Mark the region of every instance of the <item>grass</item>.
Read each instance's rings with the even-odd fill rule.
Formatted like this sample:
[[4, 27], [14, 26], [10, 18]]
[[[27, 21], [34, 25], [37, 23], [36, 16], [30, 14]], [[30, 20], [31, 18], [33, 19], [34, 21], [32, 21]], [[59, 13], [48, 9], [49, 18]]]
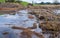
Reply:
[[[20, 1], [22, 2], [18, 2], [24, 6], [28, 6], [29, 3], [24, 1]], [[0, 0], [0, 2], [4, 3], [6, 1], [4, 0]], [[37, 6], [37, 4], [33, 4], [33, 6]], [[14, 2], [15, 2], [15, 1], [14, 0]]]
[[[24, 6], [28, 6], [29, 3], [24, 1], [20, 1], [22, 2], [17, 2], [23, 5]], [[4, 0], [0, 0], [0, 2], [4, 3], [6, 1]], [[38, 4], [33, 4], [33, 6], [36, 6]], [[14, 0], [14, 2], [15, 2], [15, 1]]]
[[5, 0], [0, 0], [0, 2], [5, 2]]
[[30, 3], [26, 2], [22, 2], [20, 3], [24, 6], [26, 6]]
[[23, 4], [21, 5], [26, 6], [30, 3], [24, 1], [20, 1], [20, 3], [19, 1], [15, 1], [15, 3], [18, 3]]

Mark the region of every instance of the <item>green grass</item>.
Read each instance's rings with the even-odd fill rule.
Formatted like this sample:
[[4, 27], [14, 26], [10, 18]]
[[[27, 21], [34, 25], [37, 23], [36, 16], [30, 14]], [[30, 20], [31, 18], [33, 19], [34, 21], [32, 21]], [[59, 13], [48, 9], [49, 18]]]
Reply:
[[33, 6], [40, 6], [42, 4], [33, 4]]
[[[18, 3], [20, 3], [24, 6], [26, 6], [30, 3], [22, 1], [20, 2]], [[6, 1], [4, 0], [0, 0], [0, 2], [4, 3]], [[37, 6], [37, 4], [33, 4], [33, 6]], [[15, 2], [15, 1], [14, 0], [14, 2]]]
[[2, 3], [6, 1], [4, 0], [0, 0], [1, 3], [2, 1]]
[[22, 1], [18, 2], [20, 1], [15, 1], [15, 3], [19, 3], [23, 5], [24, 6], [26, 6], [30, 3]]
[[28, 2], [22, 2], [20, 3], [24, 6], [27, 6], [28, 4]]

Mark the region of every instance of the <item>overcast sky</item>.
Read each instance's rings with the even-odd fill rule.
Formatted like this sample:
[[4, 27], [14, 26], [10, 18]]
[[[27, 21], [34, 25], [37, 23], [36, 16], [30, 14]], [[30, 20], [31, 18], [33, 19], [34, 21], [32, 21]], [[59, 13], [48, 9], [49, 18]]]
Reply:
[[[39, 3], [40, 2], [53, 2], [55, 0], [21, 0], [24, 1], [32, 3], [32, 1]], [[60, 3], [60, 0], [58, 0], [59, 1]]]

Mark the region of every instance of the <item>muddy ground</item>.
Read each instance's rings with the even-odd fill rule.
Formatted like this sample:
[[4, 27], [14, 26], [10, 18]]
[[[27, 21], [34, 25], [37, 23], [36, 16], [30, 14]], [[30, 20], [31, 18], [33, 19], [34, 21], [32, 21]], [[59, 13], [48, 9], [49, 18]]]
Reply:
[[[39, 28], [41, 28], [43, 32], [42, 32], [42, 34], [34, 32], [30, 30], [33, 29], [37, 27], [35, 23], [33, 27], [29, 27], [29, 28], [14, 27], [16, 26], [12, 27], [13, 29], [19, 29], [19, 30], [23, 30], [23, 32], [21, 34], [22, 34], [22, 36], [24, 35], [24, 37], [20, 37], [23, 38], [26, 37], [26, 38], [33, 38], [31, 37], [32, 34], [35, 34], [38, 38], [44, 38], [44, 35], [42, 35], [46, 33], [46, 34], [50, 34], [51, 33], [51, 37], [48, 38], [56, 38], [57, 37], [57, 38], [60, 38], [60, 16], [59, 15], [57, 15], [54, 12], [55, 9], [59, 9], [60, 10], [60, 5], [41, 5], [41, 6], [30, 6], [30, 5], [26, 7], [23, 6], [19, 4], [16, 4], [14, 3], [13, 5], [12, 3], [8, 3], [8, 4], [0, 4], [0, 12], [1, 14], [13, 14], [16, 13], [18, 10], [22, 10], [23, 8], [24, 10], [27, 9], [29, 11], [28, 14], [32, 14], [32, 15], [35, 15], [38, 21], [37, 21], [39, 23]], [[33, 19], [33, 16], [29, 16], [30, 19]], [[4, 34], [6, 34], [4, 33]], [[25, 35], [27, 35], [25, 36]], [[47, 32], [47, 33], [46, 32]]]

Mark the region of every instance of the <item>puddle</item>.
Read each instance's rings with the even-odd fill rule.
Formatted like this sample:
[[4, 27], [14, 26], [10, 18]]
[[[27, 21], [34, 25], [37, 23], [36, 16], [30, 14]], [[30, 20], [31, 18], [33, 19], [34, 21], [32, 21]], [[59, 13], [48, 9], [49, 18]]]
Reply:
[[[19, 14], [16, 13], [15, 15], [11, 15], [7, 14], [1, 15], [0, 18], [1, 22], [0, 20], [0, 25], [3, 24], [13, 24], [19, 26], [17, 25], [24, 27], [28, 27], [33, 25], [34, 22], [36, 22], [35, 16], [34, 19], [29, 19], [28, 16], [29, 15], [31, 14], [27, 14], [27, 11], [22, 10], [24, 11], [19, 11]], [[29, 26], [27, 26], [27, 25], [28, 25]]]
[[[33, 29], [31, 31], [34, 31], [38, 33], [42, 32], [42, 30], [38, 27], [38, 25], [36, 18], [34, 15], [28, 14], [28, 11], [27, 10], [21, 10], [21, 11], [19, 11], [15, 15], [10, 15], [10, 14], [3, 14], [3, 15], [0, 15], [0, 27], [3, 27], [3, 28], [11, 28], [13, 26], [23, 27], [23, 28], [33, 27], [33, 25], [34, 23], [37, 23], [37, 28], [36, 29]], [[18, 35], [16, 35], [17, 38], [21, 38], [19, 37], [19, 34], [22, 30], [13, 30], [15, 33], [17, 33]], [[33, 36], [33, 38], [36, 36]], [[3, 36], [2, 34], [0, 34], [1, 35]], [[8, 30], [9, 32], [10, 30]], [[11, 38], [10, 36], [9, 38]], [[1, 29], [3, 30], [2, 28]], [[32, 17], [31, 17], [32, 16]], [[5, 29], [4, 29], [5, 30]], [[5, 31], [4, 31], [5, 32]], [[0, 32], [1, 33], [1, 32]], [[13, 35], [13, 34], [12, 34]], [[15, 36], [14, 36], [15, 37]], [[3, 38], [3, 37], [2, 37]]]
[[60, 14], [60, 9], [55, 9], [54, 12], [57, 16], [58, 15]]

